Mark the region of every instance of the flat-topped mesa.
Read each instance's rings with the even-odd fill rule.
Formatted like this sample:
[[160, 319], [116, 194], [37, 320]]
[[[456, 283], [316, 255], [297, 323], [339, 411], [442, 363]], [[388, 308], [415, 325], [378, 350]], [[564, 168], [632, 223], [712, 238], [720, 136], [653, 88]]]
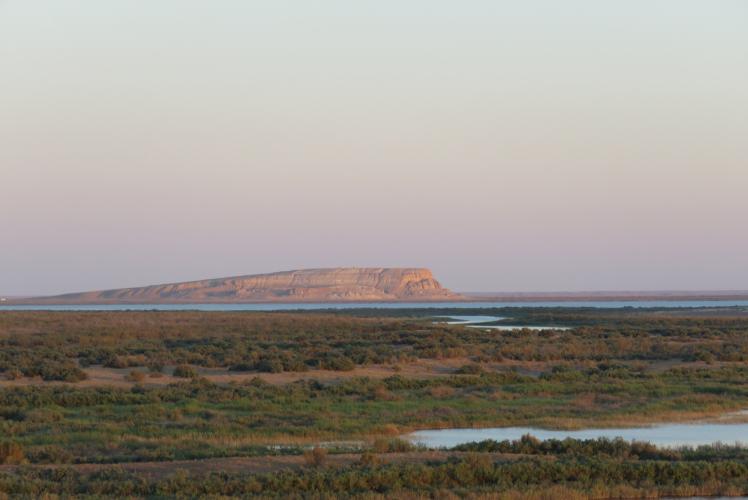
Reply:
[[33, 299], [35, 303], [132, 303], [277, 302], [393, 301], [452, 301], [465, 300], [462, 296], [442, 287], [429, 270], [424, 268], [332, 268], [328, 269], [311, 269], [223, 278], [131, 288], [69, 294]]

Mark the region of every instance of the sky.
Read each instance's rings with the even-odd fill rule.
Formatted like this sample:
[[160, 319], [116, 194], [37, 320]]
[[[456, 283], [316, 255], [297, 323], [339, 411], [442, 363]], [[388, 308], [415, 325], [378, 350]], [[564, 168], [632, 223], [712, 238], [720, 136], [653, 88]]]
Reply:
[[316, 267], [357, 266], [414, 266], [431, 268], [443, 284], [457, 291], [748, 290], [748, 3], [743, 0], [520, 0], [378, 0], [374, 2], [283, 0], [0, 0], [0, 293], [37, 295]]

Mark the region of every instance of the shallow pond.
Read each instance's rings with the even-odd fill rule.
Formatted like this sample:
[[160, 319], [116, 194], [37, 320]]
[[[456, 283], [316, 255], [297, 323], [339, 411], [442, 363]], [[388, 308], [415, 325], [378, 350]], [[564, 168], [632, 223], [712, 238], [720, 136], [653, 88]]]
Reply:
[[444, 322], [448, 324], [459, 325], [466, 325], [478, 323], [482, 323], [493, 322], [505, 319], [504, 317], [493, 316], [477, 315], [452, 315], [446, 316], [450, 321]]
[[651, 427], [629, 428], [589, 429], [571, 431], [563, 430], [549, 430], [527, 427], [511, 427], [478, 429], [468, 428], [428, 430], [418, 431], [405, 436], [406, 440], [433, 448], [452, 447], [461, 444], [491, 439], [496, 441], [520, 439], [523, 434], [530, 434], [542, 440], [571, 438], [578, 439], [615, 438], [619, 437], [629, 441], [635, 440], [649, 442], [658, 446], [669, 447], [709, 445], [715, 443], [748, 445], [748, 423], [685, 423], [681, 424], [664, 424]]
[[485, 325], [484, 323], [496, 322], [507, 318], [495, 316], [466, 315], [458, 316], [451, 315], [446, 317], [452, 321], [446, 321], [447, 324], [454, 325], [463, 325], [470, 328], [502, 330], [508, 331], [525, 329], [530, 330], [567, 330], [571, 328], [567, 327], [546, 326], [526, 325]]

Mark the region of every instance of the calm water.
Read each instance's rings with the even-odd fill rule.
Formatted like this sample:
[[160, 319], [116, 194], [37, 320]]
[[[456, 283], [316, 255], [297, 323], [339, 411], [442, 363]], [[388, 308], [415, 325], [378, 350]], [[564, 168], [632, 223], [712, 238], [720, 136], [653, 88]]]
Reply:
[[661, 301], [557, 301], [535, 302], [464, 302], [392, 303], [371, 302], [365, 303], [276, 303], [254, 304], [117, 304], [95, 305], [5, 305], [0, 302], [0, 310], [50, 310], [73, 311], [110, 311], [133, 310], [157, 310], [170, 311], [191, 310], [214, 311], [270, 311], [368, 308], [375, 309], [449, 308], [462, 309], [513, 307], [576, 307], [609, 308], [699, 307], [722, 307], [739, 306], [748, 307], [748, 300], [682, 301]]
[[748, 424], [712, 424], [690, 423], [688, 424], [666, 424], [644, 428], [590, 429], [571, 431], [548, 430], [525, 427], [512, 427], [475, 429], [469, 428], [429, 430], [418, 431], [404, 437], [410, 441], [434, 448], [447, 447], [490, 439], [498, 441], [519, 439], [523, 434], [531, 434], [541, 440], [573, 438], [578, 439], [615, 438], [620, 437], [626, 440], [648, 441], [658, 446], [668, 447], [710, 445], [716, 443], [748, 445]]
[[507, 331], [520, 330], [533, 330], [537, 331], [548, 330], [570, 330], [570, 327], [545, 326], [525, 325], [484, 325], [486, 326], [478, 325], [466, 325], [470, 328], [474, 328], [478, 329]]
[[469, 315], [457, 316], [451, 315], [447, 317], [453, 321], [446, 321], [445, 324], [456, 325], [464, 325], [470, 328], [485, 329], [491, 329], [508, 331], [521, 329], [534, 330], [567, 330], [571, 328], [567, 327], [543, 326], [495, 325], [484, 325], [483, 323], [499, 321], [506, 318], [495, 316], [487, 316]]
[[446, 321], [445, 324], [456, 325], [466, 325], [480, 323], [492, 322], [502, 320], [506, 318], [502, 317], [496, 316], [472, 315], [448, 315], [450, 316], [445, 316], [452, 321]]

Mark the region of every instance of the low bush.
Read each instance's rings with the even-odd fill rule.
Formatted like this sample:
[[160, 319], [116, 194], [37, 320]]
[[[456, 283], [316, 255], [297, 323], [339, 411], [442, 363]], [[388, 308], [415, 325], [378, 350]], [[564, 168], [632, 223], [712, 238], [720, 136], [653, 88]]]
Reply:
[[312, 449], [305, 451], [303, 456], [305, 462], [308, 466], [317, 467], [321, 467], [325, 462], [327, 457], [328, 451], [324, 448], [317, 446]]
[[26, 459], [22, 447], [18, 444], [14, 442], [2, 442], [0, 445], [0, 464], [11, 464], [15, 465], [25, 463]]
[[185, 378], [189, 378], [193, 379], [198, 377], [198, 371], [193, 367], [185, 364], [181, 364], [176, 366], [173, 372], [173, 377]]
[[126, 376], [126, 380], [136, 383], [140, 383], [144, 381], [146, 377], [146, 374], [140, 371], [134, 370], [133, 370], [129, 372], [130, 373]]

